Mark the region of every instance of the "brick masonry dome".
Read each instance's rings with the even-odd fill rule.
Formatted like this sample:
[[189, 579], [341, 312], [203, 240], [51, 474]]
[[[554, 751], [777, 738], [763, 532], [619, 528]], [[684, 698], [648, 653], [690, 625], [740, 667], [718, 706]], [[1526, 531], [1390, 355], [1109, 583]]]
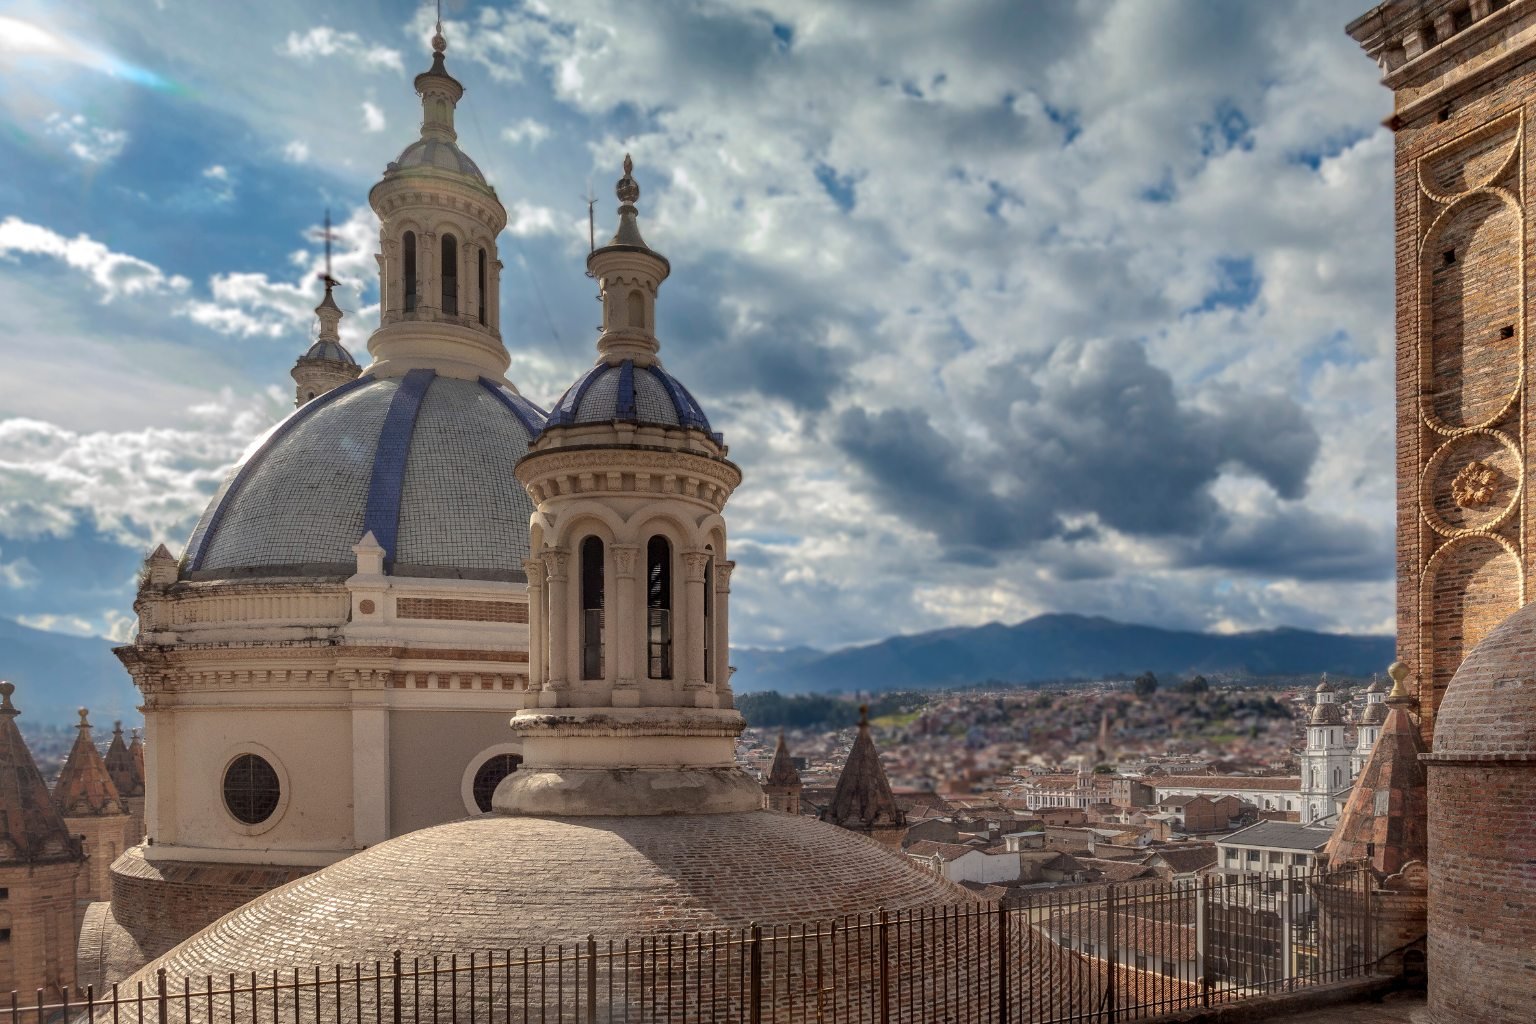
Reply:
[[437, 826], [390, 840], [275, 890], [234, 911], [152, 963], [127, 983], [152, 978], [161, 966], [173, 977], [386, 959], [398, 948], [407, 956], [513, 949], [596, 936], [600, 938], [828, 919], [881, 906], [891, 909], [972, 903], [970, 894], [858, 834], [802, 817], [754, 810], [744, 813], [565, 818], [490, 815]]
[[1453, 677], [1440, 705], [1427, 767], [1429, 862], [1428, 959], [1437, 969], [1430, 984], [1430, 1005], [1435, 1024], [1473, 1024], [1530, 1019], [1536, 973], [1536, 843], [1536, 649], [1536, 603], [1511, 614], [1474, 648]]
[[1536, 604], [1529, 604], [1508, 617], [1474, 648], [1456, 673], [1442, 701], [1434, 730], [1433, 749], [1437, 756], [1490, 758], [1511, 757], [1536, 759]]

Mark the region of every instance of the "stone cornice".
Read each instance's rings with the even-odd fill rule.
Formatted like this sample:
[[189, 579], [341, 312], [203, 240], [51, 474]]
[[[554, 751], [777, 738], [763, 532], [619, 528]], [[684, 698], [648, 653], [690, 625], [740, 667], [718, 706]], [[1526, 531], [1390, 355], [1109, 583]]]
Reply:
[[620, 496], [648, 495], [690, 499], [719, 513], [741, 479], [741, 471], [726, 459], [689, 452], [647, 447], [565, 447], [530, 453], [517, 464], [517, 478], [528, 488], [536, 503], [573, 495]]

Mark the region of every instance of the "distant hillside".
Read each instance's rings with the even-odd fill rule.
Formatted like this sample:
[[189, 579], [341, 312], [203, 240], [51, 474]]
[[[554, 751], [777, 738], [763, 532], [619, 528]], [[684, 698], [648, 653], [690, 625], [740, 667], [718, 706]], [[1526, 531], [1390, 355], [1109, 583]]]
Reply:
[[115, 719], [137, 723], [139, 696], [126, 671], [111, 653], [112, 642], [100, 638], [75, 636], [30, 628], [0, 617], [0, 678], [11, 680], [18, 687], [13, 700], [22, 713], [22, 725], [33, 728], [48, 725], [69, 725], [76, 721], [75, 708], [89, 706], [98, 734]]
[[1012, 682], [1070, 678], [1088, 679], [1149, 670], [1164, 677], [1219, 673], [1283, 675], [1329, 672], [1357, 676], [1383, 671], [1395, 655], [1391, 636], [1349, 636], [1286, 628], [1224, 635], [1168, 630], [1079, 615], [1043, 615], [1011, 626], [995, 623], [973, 628], [950, 628], [819, 654], [800, 648], [782, 653], [760, 650], [733, 651], [738, 670], [732, 681], [737, 692], [774, 689], [784, 693], [948, 687], [997, 680]]

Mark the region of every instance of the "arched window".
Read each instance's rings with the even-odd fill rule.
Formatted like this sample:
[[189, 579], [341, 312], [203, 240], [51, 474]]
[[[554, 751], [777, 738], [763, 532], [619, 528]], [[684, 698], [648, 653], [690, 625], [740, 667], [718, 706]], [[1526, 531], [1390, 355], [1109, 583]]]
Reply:
[[647, 547], [647, 623], [648, 677], [654, 679], [672, 679], [672, 632], [671, 628], [672, 584], [671, 549], [667, 538], [658, 535], [650, 538]]
[[487, 324], [487, 311], [488, 261], [486, 250], [482, 247], [478, 251], [478, 273], [477, 284], [478, 306], [478, 320], [481, 325]]
[[628, 326], [642, 329], [646, 328], [644, 298], [642, 293], [639, 289], [630, 291], [627, 302]]
[[582, 611], [580, 644], [581, 648], [581, 679], [601, 679], [604, 675], [604, 653], [603, 636], [604, 614], [604, 545], [601, 539], [590, 535], [582, 541], [580, 548], [580, 594]]
[[446, 233], [443, 237], [441, 260], [441, 308], [445, 314], [458, 314], [458, 287], [457, 272], [458, 248], [455, 236]]
[[704, 634], [703, 641], [704, 663], [704, 678], [706, 683], [714, 683], [713, 653], [715, 648], [713, 615], [714, 605], [714, 561], [712, 555], [706, 562], [703, 593], [703, 616]]
[[404, 311], [411, 312], [417, 308], [418, 302], [416, 234], [412, 231], [406, 231], [403, 237]]
[[492, 797], [500, 782], [518, 769], [524, 759], [518, 754], [504, 753], [492, 755], [479, 767], [472, 781], [471, 792], [477, 808], [482, 812], [492, 811]]

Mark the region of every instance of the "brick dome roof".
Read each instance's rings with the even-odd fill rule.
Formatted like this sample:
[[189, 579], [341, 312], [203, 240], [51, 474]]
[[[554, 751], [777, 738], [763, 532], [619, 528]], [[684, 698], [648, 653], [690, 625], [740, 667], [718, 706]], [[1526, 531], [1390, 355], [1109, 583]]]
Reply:
[[801, 816], [756, 811], [720, 814], [553, 818], [493, 814], [437, 826], [392, 839], [261, 896], [218, 921], [138, 972], [136, 979], [152, 978], [161, 966], [174, 977], [384, 959], [399, 948], [406, 956], [519, 948], [595, 936], [609, 937], [805, 921], [873, 910], [970, 903], [970, 894], [860, 835]]
[[1470, 652], [1452, 679], [1436, 715], [1433, 740], [1434, 755], [1495, 759], [1506, 757], [1521, 759], [1536, 756], [1536, 671], [1533, 667], [1533, 653], [1536, 649], [1536, 604], [1529, 604], [1509, 616]]

